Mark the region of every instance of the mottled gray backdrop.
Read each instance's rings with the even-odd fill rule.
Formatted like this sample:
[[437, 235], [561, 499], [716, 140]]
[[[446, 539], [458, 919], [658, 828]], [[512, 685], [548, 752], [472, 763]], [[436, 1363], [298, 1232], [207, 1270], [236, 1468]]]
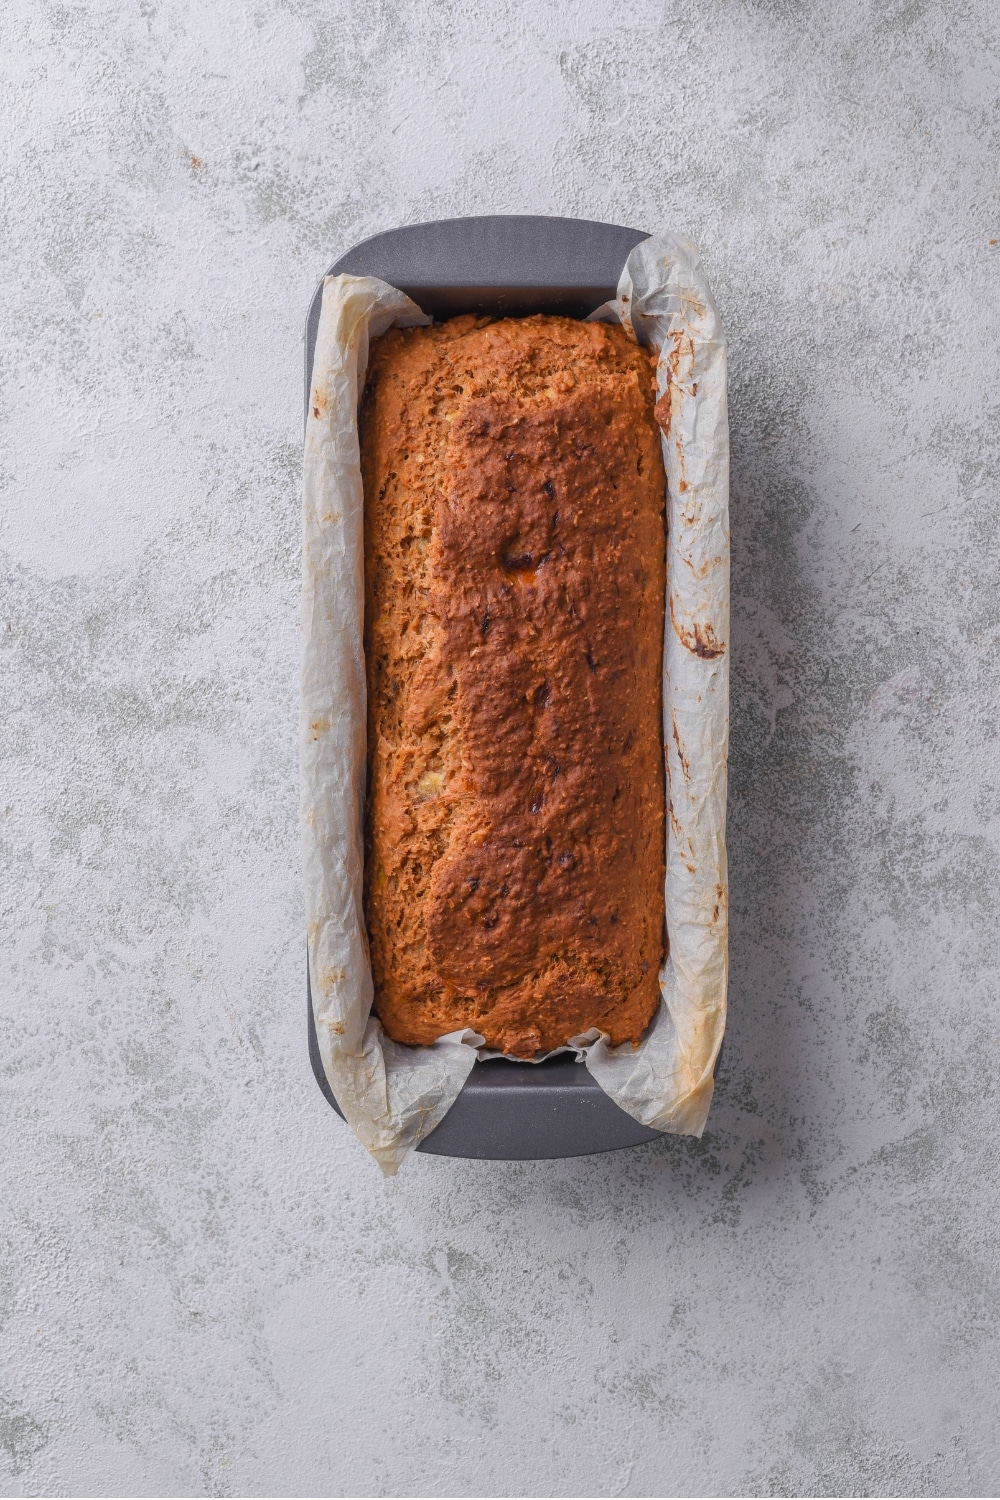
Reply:
[[[0, 1481], [4, 1495], [939, 1495], [1000, 1493], [997, 1047], [999, 766], [997, 752], [1000, 184], [1000, 14], [994, 0], [637, 0], [627, 27], [608, 5], [547, 0], [5, 0], [0, 25], [2, 196], [2, 540], [3, 1182], [0, 1212]], [[707, 1135], [568, 1163], [490, 1164], [417, 1157], [388, 1184], [323, 1102], [306, 1064], [297, 824], [296, 701], [302, 318], [317, 278], [338, 252], [378, 229], [431, 217], [523, 210], [681, 229], [700, 243], [729, 331], [732, 361], [734, 637], [732, 1018]]]

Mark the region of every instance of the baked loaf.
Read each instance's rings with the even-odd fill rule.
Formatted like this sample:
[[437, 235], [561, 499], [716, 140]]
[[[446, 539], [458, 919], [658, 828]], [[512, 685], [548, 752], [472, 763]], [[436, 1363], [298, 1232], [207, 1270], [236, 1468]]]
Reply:
[[664, 477], [651, 358], [617, 326], [544, 316], [496, 321], [466, 316], [432, 327], [390, 331], [373, 346], [360, 417], [365, 506], [365, 640], [369, 701], [365, 908], [378, 1014], [390, 1038], [418, 1046], [467, 1025], [508, 1055], [529, 1058], [597, 1025], [616, 1043], [639, 1041], [659, 1003], [658, 973], [664, 953], [664, 775], [661, 718], [665, 578]]

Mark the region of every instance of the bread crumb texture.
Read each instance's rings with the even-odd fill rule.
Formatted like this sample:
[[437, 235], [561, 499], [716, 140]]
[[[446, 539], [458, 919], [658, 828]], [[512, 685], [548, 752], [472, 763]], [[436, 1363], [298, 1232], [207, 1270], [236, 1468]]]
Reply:
[[546, 316], [494, 321], [466, 316], [428, 328], [393, 329], [373, 346], [361, 412], [362, 468], [365, 494], [366, 650], [369, 695], [365, 902], [378, 1016], [392, 1039], [419, 1046], [466, 1025], [482, 1033], [490, 1046], [527, 1059], [597, 1025], [616, 1043], [639, 1042], [659, 1003], [658, 971], [664, 952], [664, 780], [661, 677], [665, 584], [664, 477], [651, 357], [629, 341], [621, 327]]

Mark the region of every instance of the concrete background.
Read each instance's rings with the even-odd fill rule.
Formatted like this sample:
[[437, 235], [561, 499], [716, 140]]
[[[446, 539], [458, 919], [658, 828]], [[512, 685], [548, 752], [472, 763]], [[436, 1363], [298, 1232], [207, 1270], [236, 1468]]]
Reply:
[[[997, 1041], [998, 278], [1000, 274], [1000, 21], [993, 0], [637, 0], [627, 28], [603, 4], [365, 0], [6, 0], [0, 24], [3, 124], [3, 794], [3, 1177], [0, 1221], [0, 1481], [5, 1495], [994, 1495], [998, 1494]], [[731, 1031], [708, 1133], [603, 1158], [520, 1165], [416, 1158], [388, 1184], [323, 1102], [306, 1065], [297, 833], [296, 686], [302, 319], [317, 276], [351, 242], [401, 221], [524, 209], [683, 229], [701, 244], [731, 338], [734, 526], [733, 976]]]

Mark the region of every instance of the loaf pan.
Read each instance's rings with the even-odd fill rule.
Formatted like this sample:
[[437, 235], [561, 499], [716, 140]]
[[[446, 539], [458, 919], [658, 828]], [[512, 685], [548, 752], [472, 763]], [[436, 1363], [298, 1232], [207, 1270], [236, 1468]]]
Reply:
[[[407, 293], [424, 311], [439, 320], [464, 313], [518, 316], [547, 312], [582, 318], [616, 294], [619, 276], [631, 249], [648, 235], [645, 231], [583, 220], [535, 216], [490, 216], [438, 221], [398, 228], [362, 242], [343, 255], [326, 273], [377, 277]], [[439, 1125], [416, 1149], [426, 1153], [481, 1159], [529, 1159], [571, 1157], [629, 1147], [659, 1138], [660, 1133], [645, 1127], [617, 1107], [571, 1053], [537, 1064], [493, 1060], [475, 1064], [457, 1101]], [[309, 1057], [319, 1086], [332, 1108], [341, 1113], [322, 1067], [307, 975]], [[321, 281], [307, 316], [305, 346], [305, 399], [307, 403], [322, 296]]]

